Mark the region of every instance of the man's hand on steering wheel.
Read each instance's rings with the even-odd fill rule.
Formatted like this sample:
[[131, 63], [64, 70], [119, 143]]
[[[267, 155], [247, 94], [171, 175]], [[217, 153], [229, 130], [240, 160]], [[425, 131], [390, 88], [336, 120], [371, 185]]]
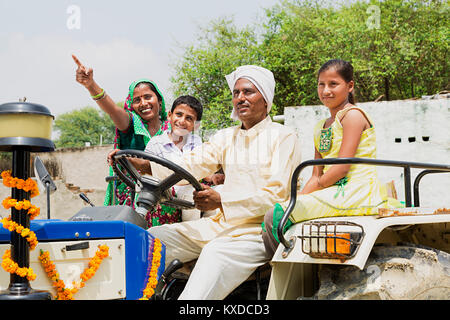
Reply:
[[198, 191], [194, 191], [194, 197], [193, 197], [195, 205], [196, 208], [202, 211], [207, 211], [214, 210], [218, 208], [222, 209], [221, 198], [220, 194], [209, 186], [205, 185], [202, 185], [204, 189], [205, 190]]
[[[108, 154], [108, 161], [111, 165], [116, 175], [128, 186], [133, 190], [139, 192], [139, 196], [137, 202], [139, 206], [144, 206], [149, 208], [158, 204], [160, 200], [164, 200], [162, 203], [166, 205], [178, 208], [183, 208], [190, 209], [195, 207], [194, 203], [185, 200], [174, 198], [162, 199], [163, 196], [168, 194], [166, 191], [179, 182], [185, 180], [191, 184], [197, 192], [203, 190], [202, 186], [191, 174], [181, 167], [170, 161], [152, 154], [137, 150], [114, 150]], [[130, 162], [128, 158], [143, 160], [148, 164], [148, 161], [156, 163], [166, 168], [170, 169], [173, 173], [167, 177], [160, 181], [154, 178], [150, 179], [142, 176]]]

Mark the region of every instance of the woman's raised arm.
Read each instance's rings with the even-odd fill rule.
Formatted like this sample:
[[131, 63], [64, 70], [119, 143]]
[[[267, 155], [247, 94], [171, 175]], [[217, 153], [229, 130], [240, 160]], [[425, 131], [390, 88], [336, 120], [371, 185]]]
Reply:
[[107, 95], [103, 88], [98, 85], [93, 78], [93, 69], [91, 68], [87, 69], [79, 60], [75, 55], [72, 55], [73, 60], [77, 64], [76, 77], [76, 81], [83, 85], [89, 92], [91, 96], [96, 102], [100, 108], [108, 114], [116, 126], [119, 130], [124, 131], [128, 128], [130, 122], [129, 117], [126, 111], [118, 106], [114, 102], [109, 95]]

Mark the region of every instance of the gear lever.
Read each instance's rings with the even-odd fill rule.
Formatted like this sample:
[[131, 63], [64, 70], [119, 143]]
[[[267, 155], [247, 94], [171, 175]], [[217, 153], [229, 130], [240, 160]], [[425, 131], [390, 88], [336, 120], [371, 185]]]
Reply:
[[81, 193], [79, 195], [82, 200], [85, 201], [85, 202], [93, 207], [94, 207], [94, 205], [86, 195], [87, 194]]
[[161, 292], [164, 287], [167, 283], [166, 281], [171, 274], [182, 267], [183, 263], [178, 259], [174, 259], [165, 270], [161, 276], [156, 286], [154, 295], [153, 295], [152, 299], [156, 300], [160, 300], [162, 299]]

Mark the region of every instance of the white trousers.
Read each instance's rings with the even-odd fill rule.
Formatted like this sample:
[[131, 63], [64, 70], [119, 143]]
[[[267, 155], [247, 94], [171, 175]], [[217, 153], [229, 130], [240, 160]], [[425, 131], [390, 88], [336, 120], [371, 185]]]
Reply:
[[187, 238], [175, 230], [172, 225], [167, 224], [165, 225], [153, 227], [148, 230], [153, 236], [161, 240], [166, 246], [166, 267], [174, 259], [178, 259], [183, 262], [191, 261], [198, 258], [195, 266], [191, 273], [185, 288], [179, 298], [181, 300], [216, 300], [223, 299], [250, 276], [257, 268], [270, 260], [266, 252], [261, 235], [253, 234], [244, 235], [237, 237], [219, 237], [207, 242], [202, 245]]

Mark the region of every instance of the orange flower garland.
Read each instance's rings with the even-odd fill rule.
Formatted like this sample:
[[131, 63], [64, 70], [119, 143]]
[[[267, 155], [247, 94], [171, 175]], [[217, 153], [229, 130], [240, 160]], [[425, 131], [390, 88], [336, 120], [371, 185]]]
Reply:
[[50, 259], [48, 251], [40, 251], [39, 259], [46, 272], [57, 292], [55, 298], [59, 300], [74, 300], [73, 295], [78, 292], [79, 289], [85, 287], [85, 282], [94, 276], [104, 258], [109, 257], [109, 247], [106, 245], [100, 245], [93, 258], [89, 262], [88, 266], [80, 276], [81, 281], [77, 282], [72, 282], [74, 287], [70, 289], [66, 287], [64, 281], [59, 278], [59, 275], [54, 264]]
[[53, 287], [56, 289], [57, 293], [55, 298], [61, 300], [69, 300], [73, 299], [74, 292], [70, 289], [65, 288], [65, 282], [59, 278], [59, 274], [56, 270], [54, 263], [50, 260], [49, 251], [40, 251], [39, 259], [43, 267], [49, 278], [52, 282]]
[[18, 264], [11, 259], [11, 253], [9, 249], [5, 251], [3, 257], [2, 264], [1, 264], [5, 271], [19, 275], [21, 277], [27, 277], [28, 280], [31, 281], [35, 280], [36, 276], [32, 268], [20, 267], [19, 268]]
[[38, 195], [39, 195], [39, 190], [36, 183], [32, 178], [28, 178], [26, 181], [22, 179], [12, 177], [11, 175], [11, 171], [10, 170], [6, 170], [1, 173], [1, 176], [3, 180], [3, 184], [8, 187], [13, 188], [21, 189], [27, 192], [31, 192], [30, 197], [32, 198]]
[[[56, 298], [62, 300], [72, 300], [75, 293], [81, 288], [85, 286], [85, 282], [94, 276], [100, 265], [103, 259], [109, 256], [109, 248], [105, 245], [100, 245], [93, 258], [89, 262], [88, 266], [80, 276], [81, 280], [73, 283], [74, 287], [70, 289], [66, 287], [64, 281], [60, 279], [54, 264], [50, 259], [49, 252], [40, 251], [39, 259], [57, 292]], [[4, 186], [20, 189], [30, 193], [31, 199], [39, 194], [39, 190], [35, 181], [30, 178], [26, 180], [15, 178], [11, 176], [11, 170], [1, 172]], [[15, 231], [27, 240], [31, 250], [35, 249], [38, 243], [35, 233], [28, 228], [26, 228], [13, 221], [8, 217], [1, 220], [3, 227], [11, 232]], [[36, 276], [32, 268], [22, 268], [15, 262], [11, 259], [11, 254], [10, 250], [6, 250], [1, 264], [5, 271], [19, 275], [21, 277], [26, 277], [30, 281], [35, 280]], [[19, 201], [8, 196], [2, 202], [3, 207], [8, 210], [13, 207], [17, 210], [26, 210], [31, 220], [40, 214], [40, 209], [27, 200]]]
[[24, 228], [23, 226], [16, 223], [16, 222], [12, 221], [10, 217], [9, 217], [1, 219], [1, 223], [2, 223], [4, 228], [9, 230], [11, 232], [15, 231], [27, 240], [29, 244], [30, 248], [30, 250], [34, 250], [38, 243], [35, 233], [28, 228]]
[[142, 300], [146, 300], [150, 299], [153, 295], [157, 284], [157, 276], [159, 265], [160, 267], [161, 257], [162, 245], [159, 239], [155, 238], [154, 241], [154, 247], [152, 261], [152, 265], [150, 270], [149, 277], [146, 287], [143, 291], [143, 296], [139, 299]]
[[26, 200], [22, 201], [18, 201], [15, 199], [11, 199], [11, 197], [6, 197], [2, 202], [3, 207], [8, 210], [9, 209], [13, 207], [17, 210], [28, 210], [27, 214], [31, 215], [30, 216], [30, 220], [32, 220], [37, 216], [40, 214], [40, 208], [37, 207], [31, 204], [30, 201]]
[[[10, 169], [0, 173], [3, 180], [3, 184], [7, 187], [20, 189], [30, 193], [31, 198], [39, 195], [39, 190], [35, 181], [30, 178], [26, 180], [12, 177]], [[1, 220], [3, 227], [11, 232], [15, 231], [20, 235], [27, 240], [31, 250], [35, 249], [38, 242], [35, 233], [28, 228], [22, 226], [13, 221], [9, 217]], [[21, 277], [27, 277], [27, 279], [31, 281], [35, 279], [36, 275], [31, 268], [19, 267], [17, 263], [12, 260], [10, 250], [6, 250], [3, 256], [2, 265], [5, 271], [19, 275]], [[21, 201], [8, 197], [2, 201], [3, 207], [8, 210], [13, 207], [17, 210], [28, 210], [27, 212], [30, 216], [30, 221], [40, 214], [39, 208], [31, 204], [31, 202], [27, 200]]]
[[[88, 266], [80, 276], [80, 281], [73, 283], [73, 288], [67, 288], [63, 280], [59, 278], [59, 275], [54, 264], [50, 259], [49, 252], [40, 250], [39, 259], [53, 285], [57, 292], [55, 298], [62, 300], [72, 300], [75, 293], [85, 286], [86, 281], [93, 277], [97, 271], [104, 258], [109, 257], [109, 249], [107, 245], [101, 245], [89, 262]], [[155, 239], [153, 245], [152, 265], [150, 271], [146, 287], [143, 291], [143, 295], [141, 300], [147, 300], [153, 296], [157, 283], [157, 277], [158, 271], [161, 261], [162, 244], [159, 239]], [[11, 177], [11, 170], [1, 172], [4, 186], [20, 189], [30, 193], [31, 199], [39, 194], [39, 190], [35, 181], [30, 178], [26, 180]], [[19, 267], [17, 263], [11, 259], [11, 250], [6, 250], [2, 258], [2, 266], [4, 270], [10, 273], [14, 273], [31, 281], [35, 280], [36, 276], [32, 268]], [[11, 232], [15, 231], [27, 240], [31, 250], [35, 249], [38, 243], [37, 237], [33, 231], [20, 225], [13, 221], [10, 217], [0, 220], [4, 228]], [[8, 197], [2, 201], [3, 207], [8, 210], [14, 207], [17, 210], [26, 210], [31, 221], [40, 214], [40, 209], [27, 200], [19, 201]]]
[[101, 245], [97, 251], [95, 255], [89, 262], [89, 267], [79, 276], [82, 280], [82, 287], [84, 286], [84, 282], [85, 282], [94, 276], [104, 258], [108, 257], [109, 253], [109, 249], [107, 245]]

